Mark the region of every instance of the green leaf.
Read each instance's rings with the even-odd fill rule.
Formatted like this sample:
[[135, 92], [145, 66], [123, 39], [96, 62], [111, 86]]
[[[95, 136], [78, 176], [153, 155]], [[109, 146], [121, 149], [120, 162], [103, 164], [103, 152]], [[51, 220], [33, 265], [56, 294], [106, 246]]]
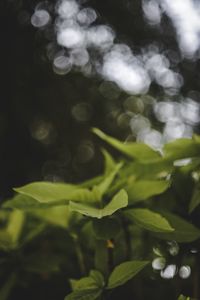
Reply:
[[96, 283], [97, 287], [102, 288], [104, 287], [105, 283], [103, 275], [98, 271], [96, 270], [91, 270], [89, 276], [90, 274], [90, 277], [94, 279]]
[[44, 221], [53, 225], [55, 225], [66, 229], [68, 227], [69, 223], [70, 216], [69, 207], [67, 206], [56, 206], [54, 207], [53, 207], [45, 209], [35, 209], [31, 211], [31, 214]]
[[105, 194], [112, 183], [115, 177], [119, 171], [122, 166], [122, 163], [118, 163], [120, 164], [117, 164], [113, 170], [105, 176], [103, 180], [95, 187], [93, 188], [96, 188], [98, 193], [99, 193], [99, 199], [101, 199], [104, 194]]
[[88, 277], [84, 277], [78, 280], [72, 280], [70, 281], [73, 289], [73, 291], [81, 290], [96, 289], [102, 289], [105, 284], [104, 278], [102, 274], [99, 271], [95, 270], [91, 270], [89, 275]]
[[108, 135], [107, 135], [100, 130], [96, 128], [93, 128], [93, 132], [103, 140], [115, 148], [122, 153], [128, 156], [128, 157], [140, 160], [151, 160], [157, 159], [161, 156], [160, 155], [157, 151], [155, 151], [151, 148], [145, 144], [135, 143], [129, 143], [125, 144], [122, 142]]
[[91, 191], [85, 188], [82, 188], [76, 185], [60, 183], [44, 182], [34, 182], [18, 188], [14, 188], [15, 191], [19, 193], [33, 198], [42, 203], [52, 203], [61, 205], [63, 204], [67, 204], [69, 200], [78, 201], [82, 201], [86, 202], [95, 201], [94, 196], [95, 196], [94, 192]]
[[194, 241], [200, 238], [200, 230], [193, 225], [182, 218], [176, 215], [169, 212], [163, 211], [161, 212], [164, 217], [166, 217], [169, 222], [174, 229], [174, 232], [170, 233], [166, 233], [158, 234], [155, 235], [161, 238], [161, 239], [170, 240], [176, 240], [176, 241], [181, 243], [181, 242], [185, 243]]
[[15, 273], [12, 273], [1, 288], [0, 289], [0, 299], [3, 300], [7, 300], [10, 294], [12, 289], [16, 283], [17, 279], [17, 277]]
[[104, 149], [102, 149], [102, 151], [104, 158], [104, 173], [106, 174], [110, 174], [108, 173], [112, 172], [116, 165], [116, 163], [112, 157], [109, 152], [108, 152]]
[[128, 261], [121, 264], [116, 267], [115, 268], [111, 274], [108, 280], [108, 284], [107, 289], [112, 289], [124, 284], [125, 283], [132, 278], [144, 268], [149, 262], [147, 261]]
[[166, 177], [169, 173], [171, 173], [174, 167], [173, 162], [169, 161], [164, 158], [161, 157], [161, 158], [155, 161], [151, 162], [138, 162], [138, 161], [127, 164], [125, 168], [123, 168], [121, 172], [122, 176], [133, 176], [137, 179], [141, 179], [139, 178], [150, 180]]
[[79, 183], [79, 187], [82, 188], [91, 188], [96, 185], [97, 185], [102, 181], [104, 177], [103, 175], [99, 175], [99, 176], [89, 179], [81, 183]]
[[24, 213], [18, 210], [15, 210], [9, 214], [7, 226], [4, 228], [0, 229], [0, 248], [4, 249], [5, 250], [10, 250], [16, 248], [18, 245], [19, 239], [22, 232], [23, 227], [25, 219], [25, 217]]
[[178, 299], [179, 300], [193, 300], [189, 297], [187, 297], [183, 295], [180, 295]]
[[125, 190], [120, 190], [104, 208], [98, 208], [93, 205], [93, 206], [88, 204], [78, 203], [71, 201], [70, 202], [69, 206], [72, 211], [75, 211], [87, 216], [100, 219], [106, 216], [110, 216], [111, 215], [116, 211], [127, 206], [128, 204], [128, 198], [127, 194]]
[[135, 203], [136, 202], [145, 200], [153, 196], [161, 194], [169, 187], [170, 183], [169, 181], [165, 180], [138, 180], [140, 181], [135, 181], [131, 184], [127, 186], [126, 190], [128, 194], [129, 200], [129, 204]]
[[194, 190], [193, 193], [189, 206], [189, 213], [191, 213], [194, 209], [198, 207], [200, 203], [200, 187], [197, 185]]
[[64, 300], [94, 300], [96, 299], [101, 295], [102, 291], [103, 290], [97, 289], [85, 289], [81, 290], [78, 290], [73, 292], [67, 296], [66, 296]]
[[38, 209], [52, 207], [52, 203], [41, 203], [37, 201], [37, 200], [25, 195], [21, 194], [17, 194], [12, 198], [3, 203], [2, 207], [5, 208], [17, 209], [26, 211], [27, 210], [31, 211], [29, 210], [40, 208]]
[[80, 183], [80, 187], [93, 187], [92, 193], [96, 193], [95, 198], [99, 200], [101, 200], [102, 197], [107, 191], [113, 181], [115, 177], [118, 173], [121, 167], [122, 167], [122, 163], [117, 164], [113, 162], [111, 164], [110, 160], [112, 159], [107, 152], [104, 152], [106, 158], [105, 159], [105, 170], [104, 175], [99, 176], [89, 180], [81, 184]]
[[120, 233], [121, 229], [121, 225], [117, 218], [104, 218], [99, 220], [95, 219], [93, 222], [93, 226], [94, 232], [97, 238], [101, 239], [106, 240], [116, 237]]
[[170, 224], [167, 219], [163, 217], [163, 216], [148, 209], [142, 209], [136, 208], [138, 209], [132, 209], [128, 210], [125, 212], [126, 216], [132, 220], [139, 226], [147, 230], [155, 232], [170, 232], [174, 231], [174, 229]]
[[200, 143], [197, 142], [193, 139], [182, 138], [171, 142], [165, 145], [163, 149], [164, 155], [166, 158], [174, 160], [187, 158], [199, 156], [200, 150]]
[[71, 280], [71, 284], [73, 289], [73, 292], [64, 299], [66, 300], [77, 300], [75, 299], [90, 300], [97, 299], [101, 294], [103, 288], [105, 284], [103, 275], [98, 271], [96, 270], [91, 270], [89, 275], [88, 277], [84, 277], [79, 280]]

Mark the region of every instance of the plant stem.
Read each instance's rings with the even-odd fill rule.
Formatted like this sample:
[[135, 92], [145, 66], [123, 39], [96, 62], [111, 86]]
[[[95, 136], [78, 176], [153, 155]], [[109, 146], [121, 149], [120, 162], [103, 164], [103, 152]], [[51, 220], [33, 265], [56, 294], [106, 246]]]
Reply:
[[128, 224], [126, 220], [123, 217], [122, 219], [122, 223], [124, 234], [126, 246], [126, 260], [129, 260], [131, 257], [131, 251], [132, 253], [131, 244], [131, 238], [130, 233], [128, 228]]
[[86, 269], [83, 255], [81, 247], [77, 236], [75, 235], [73, 235], [73, 237], [75, 248], [76, 253], [78, 262], [79, 264], [81, 275], [85, 275], [86, 273]]
[[107, 240], [108, 257], [108, 268], [109, 272], [112, 272], [114, 264], [114, 259], [113, 255], [114, 243], [112, 240]]

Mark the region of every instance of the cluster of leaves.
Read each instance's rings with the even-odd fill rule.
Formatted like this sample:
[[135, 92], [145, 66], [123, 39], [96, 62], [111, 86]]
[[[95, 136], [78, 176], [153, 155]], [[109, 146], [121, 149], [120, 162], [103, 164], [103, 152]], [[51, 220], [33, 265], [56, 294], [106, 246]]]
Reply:
[[[188, 243], [196, 241], [200, 238], [200, 229], [190, 221], [192, 213], [197, 210], [200, 203], [200, 136], [195, 136], [191, 139], [182, 139], [166, 144], [161, 153], [142, 143], [131, 143], [125, 144], [105, 134], [97, 129], [93, 129], [94, 133], [121, 153], [122, 159], [117, 163], [105, 149], [101, 150], [104, 156], [105, 166], [103, 174], [82, 183], [78, 184], [43, 182], [34, 182], [15, 189], [16, 195], [3, 203], [0, 212], [1, 227], [0, 232], [0, 263], [2, 267], [0, 276], [8, 277], [0, 291], [0, 300], [6, 300], [14, 285], [18, 284], [19, 275], [30, 273], [49, 274], [60, 271], [65, 263], [68, 269], [68, 278], [73, 277], [74, 273], [70, 271], [70, 266], [75, 258], [81, 279], [69, 279], [72, 291], [64, 300], [84, 300], [107, 299], [112, 291], [119, 286], [123, 285], [144, 269], [143, 274], [153, 271], [148, 266], [152, 258], [152, 252], [146, 250], [149, 236], [158, 241], [176, 241], [180, 243]], [[65, 247], [37, 254], [26, 253], [27, 245], [42, 235], [51, 225], [60, 229], [66, 236], [66, 243], [73, 245], [66, 251]], [[181, 295], [178, 299], [190, 299]], [[8, 272], [3, 270], [13, 270]]]

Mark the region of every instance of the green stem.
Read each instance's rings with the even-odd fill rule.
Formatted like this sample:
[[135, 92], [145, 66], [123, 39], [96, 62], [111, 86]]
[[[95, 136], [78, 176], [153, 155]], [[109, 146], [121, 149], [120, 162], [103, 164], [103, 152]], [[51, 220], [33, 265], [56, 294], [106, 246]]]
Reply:
[[108, 268], [109, 272], [112, 272], [114, 265], [114, 255], [113, 251], [114, 247], [114, 242], [111, 240], [107, 240], [107, 244], [108, 258]]
[[78, 262], [79, 264], [81, 275], [85, 275], [86, 273], [86, 269], [85, 265], [84, 258], [80, 244], [77, 236], [75, 235], [73, 235], [74, 244], [75, 246], [75, 250], [77, 257]]
[[126, 248], [126, 260], [129, 260], [131, 257], [132, 250], [131, 247], [131, 236], [128, 228], [128, 224], [126, 220], [123, 217], [122, 220], [122, 225], [124, 233], [125, 242]]

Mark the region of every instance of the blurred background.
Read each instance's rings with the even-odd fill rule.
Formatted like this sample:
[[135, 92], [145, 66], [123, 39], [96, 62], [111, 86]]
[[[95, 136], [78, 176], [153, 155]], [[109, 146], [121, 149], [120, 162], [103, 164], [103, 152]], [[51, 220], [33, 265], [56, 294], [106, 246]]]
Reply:
[[[1, 27], [1, 78], [0, 141], [0, 196], [1, 202], [12, 195], [12, 188], [34, 181], [40, 180], [66, 182], [78, 182], [98, 174], [102, 169], [102, 157], [100, 151], [100, 141], [92, 135], [91, 128], [96, 127], [124, 141], [142, 141], [159, 150], [165, 142], [182, 137], [191, 137], [194, 132], [199, 133], [200, 113], [199, 63], [200, 51], [200, 2], [193, 0], [177, 0], [173, 2], [169, 0], [85, 0], [47, 1], [41, 2], [33, 0], [0, 0]], [[62, 288], [66, 284], [63, 278], [58, 278], [56, 291], [52, 292], [48, 281], [48, 299], [55, 299], [55, 295], [61, 286], [60, 300], [65, 292]], [[158, 281], [146, 282], [146, 294], [157, 289]], [[162, 278], [173, 278], [175, 270], [172, 262]], [[37, 282], [37, 297], [43, 297], [45, 288], [44, 282]], [[186, 265], [179, 275], [183, 279], [189, 277], [191, 271]], [[164, 246], [172, 257], [171, 251], [179, 251], [177, 244]], [[167, 281], [160, 281], [161, 289], [169, 289]], [[158, 270], [162, 261], [154, 260], [154, 269]], [[30, 293], [23, 295], [24, 299], [30, 297]], [[174, 289], [173, 282], [169, 287]], [[189, 287], [185, 284], [186, 293]], [[180, 284], [177, 280], [174, 285]]]
[[40, 2], [31, 0], [27, 1], [2, 0], [0, 5], [1, 23], [1, 70], [2, 76], [0, 122], [0, 162], [1, 168], [0, 191], [1, 199], [10, 196], [12, 186], [18, 186], [34, 180], [67, 181], [75, 182], [92, 176], [101, 170], [101, 161], [98, 144], [90, 132], [90, 128], [95, 126], [125, 141], [136, 140], [143, 141], [158, 149], [167, 141], [184, 136], [190, 137], [194, 131], [198, 133], [200, 120], [199, 105], [199, 39], [200, 27], [198, 2], [187, 0], [183, 3], [179, 1], [173, 4], [166, 0], [161, 1], [153, 0], [147, 1], [117, 0], [66, 1], [62, 2], [50, 1]]

